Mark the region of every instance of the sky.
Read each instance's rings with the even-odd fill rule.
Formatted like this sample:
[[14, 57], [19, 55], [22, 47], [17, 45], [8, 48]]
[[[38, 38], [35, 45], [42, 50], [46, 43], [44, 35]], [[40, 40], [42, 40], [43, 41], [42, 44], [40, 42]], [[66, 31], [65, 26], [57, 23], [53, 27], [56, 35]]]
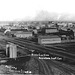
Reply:
[[[70, 18], [68, 19], [73, 20], [75, 17], [74, 18], [75, 14], [75, 0], [0, 0], [0, 21], [12, 21], [17, 20], [15, 21], [20, 20], [30, 20], [34, 18], [35, 19], [36, 18], [37, 20], [37, 17], [40, 13], [44, 15], [46, 14], [47, 16], [52, 15], [55, 15], [57, 18], [58, 20], [60, 17], [64, 17], [61, 15], [64, 15], [68, 17], [65, 19]], [[42, 13], [45, 12], [44, 14]], [[53, 17], [55, 16], [51, 16]], [[42, 18], [44, 18], [43, 16]]]

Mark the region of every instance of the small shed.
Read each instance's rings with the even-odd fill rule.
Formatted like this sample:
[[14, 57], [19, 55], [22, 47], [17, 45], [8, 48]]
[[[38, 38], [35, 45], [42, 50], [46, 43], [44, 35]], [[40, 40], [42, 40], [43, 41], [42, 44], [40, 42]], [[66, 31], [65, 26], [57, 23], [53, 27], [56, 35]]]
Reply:
[[39, 36], [38, 39], [38, 43], [41, 44], [50, 44], [57, 43], [61, 43], [61, 38], [59, 36], [55, 35], [51, 35], [49, 36]]

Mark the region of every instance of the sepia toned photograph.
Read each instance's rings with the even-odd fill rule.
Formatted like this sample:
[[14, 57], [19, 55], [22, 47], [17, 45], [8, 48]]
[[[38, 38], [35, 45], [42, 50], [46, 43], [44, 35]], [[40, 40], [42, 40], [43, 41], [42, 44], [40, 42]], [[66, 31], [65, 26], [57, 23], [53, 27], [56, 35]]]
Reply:
[[75, 75], [75, 1], [73, 0], [0, 0], [0, 75]]

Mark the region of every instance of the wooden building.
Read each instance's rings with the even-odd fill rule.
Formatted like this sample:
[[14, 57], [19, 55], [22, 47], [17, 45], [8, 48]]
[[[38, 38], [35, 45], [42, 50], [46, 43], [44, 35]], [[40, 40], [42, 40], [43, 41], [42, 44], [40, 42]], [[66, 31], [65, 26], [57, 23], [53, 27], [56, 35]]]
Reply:
[[13, 34], [16, 35], [14, 36], [21, 38], [25, 38], [32, 37], [32, 35], [33, 37], [32, 32], [17, 32]]
[[46, 28], [45, 31], [45, 33], [54, 33], [58, 32], [57, 28]]
[[57, 43], [61, 43], [61, 38], [59, 36], [55, 35], [50, 35], [52, 36], [39, 36], [38, 39], [38, 43], [41, 44], [50, 44]]

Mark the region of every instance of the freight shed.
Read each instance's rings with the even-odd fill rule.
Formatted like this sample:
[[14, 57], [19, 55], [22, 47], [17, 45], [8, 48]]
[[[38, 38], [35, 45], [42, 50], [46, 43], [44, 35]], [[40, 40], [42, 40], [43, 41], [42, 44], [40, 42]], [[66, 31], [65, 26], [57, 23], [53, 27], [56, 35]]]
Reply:
[[33, 36], [32, 33], [33, 32], [18, 32], [14, 33], [15, 36], [21, 38], [28, 38]]
[[51, 34], [58, 33], [59, 32], [57, 28], [43, 28], [37, 32], [40, 34], [44, 34], [42, 35], [47, 34]]
[[61, 43], [61, 38], [59, 36], [55, 35], [51, 35], [49, 36], [39, 36], [38, 39], [38, 43], [41, 44], [50, 44], [57, 43]]
[[45, 33], [54, 33], [58, 32], [57, 28], [46, 28], [45, 31]]

